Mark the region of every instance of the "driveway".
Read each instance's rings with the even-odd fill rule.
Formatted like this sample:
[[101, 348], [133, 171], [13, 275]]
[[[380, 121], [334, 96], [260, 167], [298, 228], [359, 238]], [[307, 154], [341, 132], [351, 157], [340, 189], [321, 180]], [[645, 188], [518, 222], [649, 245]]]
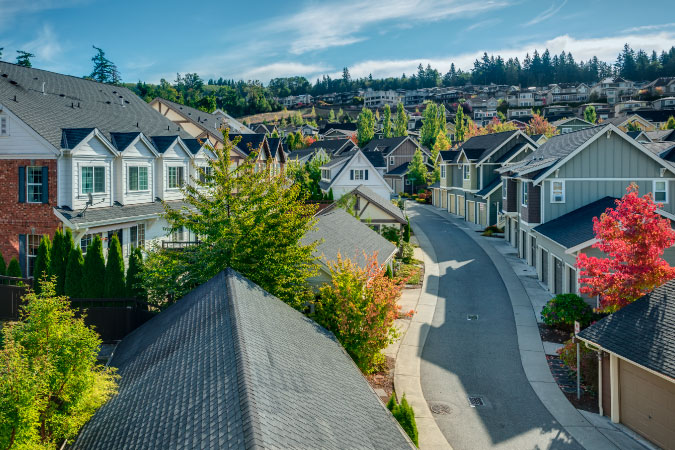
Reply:
[[[421, 382], [424, 396], [435, 415], [436, 422], [454, 450], [499, 449], [525, 450], [530, 449], [582, 449], [546, 409], [530, 386], [522, 367], [513, 312], [510, 299], [498, 271], [486, 253], [459, 227], [463, 222], [444, 219], [423, 206], [413, 205], [407, 210], [414, 230], [421, 230], [428, 238], [436, 254], [440, 272], [438, 299], [431, 328], [422, 353]], [[469, 396], [480, 397], [484, 406], [470, 407]]]

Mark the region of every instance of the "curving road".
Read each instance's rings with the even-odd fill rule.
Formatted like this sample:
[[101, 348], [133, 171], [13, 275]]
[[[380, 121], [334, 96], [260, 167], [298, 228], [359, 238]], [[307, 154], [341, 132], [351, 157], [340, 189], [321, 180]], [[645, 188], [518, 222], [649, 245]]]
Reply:
[[[421, 381], [424, 396], [432, 409], [441, 413], [433, 415], [438, 425], [454, 450], [499, 449], [519, 450], [538, 449], [583, 449], [550, 414], [530, 386], [522, 367], [512, 306], [503, 282], [493, 262], [474, 240], [461, 229], [463, 221], [443, 218], [424, 206], [412, 205], [407, 211], [414, 229], [424, 232], [434, 249], [440, 270], [438, 300], [431, 328], [422, 354]], [[468, 396], [481, 397], [485, 405], [473, 408], [469, 406]], [[468, 316], [477, 316], [476, 320], [468, 320]]]

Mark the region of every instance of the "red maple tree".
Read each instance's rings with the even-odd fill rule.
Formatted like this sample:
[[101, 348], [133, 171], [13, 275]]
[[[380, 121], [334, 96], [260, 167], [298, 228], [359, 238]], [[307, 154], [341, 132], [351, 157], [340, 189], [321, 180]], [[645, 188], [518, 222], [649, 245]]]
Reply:
[[577, 257], [576, 265], [580, 270], [580, 292], [592, 296], [600, 296], [600, 309], [609, 312], [615, 311], [643, 296], [670, 279], [675, 278], [675, 268], [670, 266], [662, 257], [665, 249], [675, 244], [675, 231], [671, 228], [670, 220], [657, 214], [657, 205], [650, 194], [640, 197], [638, 193], [638, 186], [633, 183], [627, 188], [627, 194], [621, 199], [616, 201], [616, 207], [607, 209], [599, 218], [594, 218], [594, 231], [597, 241], [593, 246], [605, 253], [607, 257], [594, 257], [581, 253]]

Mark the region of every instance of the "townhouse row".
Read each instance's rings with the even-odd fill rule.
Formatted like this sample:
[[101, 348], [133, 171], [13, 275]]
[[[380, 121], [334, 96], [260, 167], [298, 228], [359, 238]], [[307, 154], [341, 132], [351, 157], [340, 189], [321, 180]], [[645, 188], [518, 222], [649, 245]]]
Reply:
[[[638, 141], [611, 123], [607, 123], [552, 137], [540, 146], [519, 132], [508, 132], [471, 138], [456, 151], [445, 152], [440, 155], [443, 165], [441, 183], [434, 187], [434, 204], [481, 226], [497, 225], [504, 228], [505, 238], [517, 251], [519, 256], [535, 268], [539, 279], [554, 294], [579, 292], [576, 258], [581, 253], [596, 256], [603, 255], [594, 247], [593, 217], [598, 217], [608, 208], [615, 207], [615, 200], [622, 197], [631, 183], [638, 184], [640, 195], [650, 193], [659, 205], [658, 211], [664, 217], [675, 220], [675, 141]], [[675, 249], [669, 247], [663, 257], [671, 264], [675, 264]], [[595, 299], [587, 299], [593, 305]]]
[[[210, 147], [223, 147], [223, 137], [219, 129], [228, 125], [221, 115], [209, 117], [211, 132], [207, 135], [190, 121], [181, 120], [177, 114], [171, 121], [168, 108], [160, 112], [125, 88], [0, 62], [0, 201], [3, 211], [0, 221], [0, 250], [6, 260], [18, 256], [24, 276], [31, 277], [39, 243], [43, 234], [51, 235], [58, 228], [71, 229], [75, 240], [85, 253], [95, 234], [102, 236], [105, 248], [113, 234], [118, 234], [126, 258], [134, 246], [143, 247], [154, 240], [188, 241], [196, 239], [188, 230], [170, 230], [162, 215], [164, 202], [176, 207], [183, 205], [182, 185], [201, 175], [199, 169], [209, 170], [208, 159], [213, 157]], [[239, 142], [231, 151], [231, 161], [237, 165], [254, 150], [258, 151], [259, 165], [269, 165], [273, 173], [283, 173], [285, 158], [280, 139], [269, 139], [259, 134], [242, 134]], [[195, 110], [185, 112], [201, 116], [194, 121], [201, 123], [209, 114]]]

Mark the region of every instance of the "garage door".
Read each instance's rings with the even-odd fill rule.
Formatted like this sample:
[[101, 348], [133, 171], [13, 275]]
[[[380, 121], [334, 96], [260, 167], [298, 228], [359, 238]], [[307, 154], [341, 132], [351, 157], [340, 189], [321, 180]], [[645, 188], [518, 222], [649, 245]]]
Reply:
[[441, 195], [441, 208], [445, 209], [447, 205], [446, 204], [446, 195]]
[[675, 384], [648, 372], [621, 359], [619, 363], [620, 405], [620, 421], [664, 449], [670, 450], [675, 449]]
[[457, 196], [457, 205], [458, 207], [457, 214], [461, 216], [464, 216], [465, 208], [465, 201], [463, 196]]
[[467, 201], [467, 213], [468, 219], [466, 219], [470, 222], [475, 223], [475, 202], [471, 201]]
[[486, 204], [482, 203], [479, 203], [479, 219], [480, 225], [485, 226], [487, 226], [487, 211]]
[[449, 209], [452, 214], [456, 213], [456, 205], [455, 194], [449, 194]]

